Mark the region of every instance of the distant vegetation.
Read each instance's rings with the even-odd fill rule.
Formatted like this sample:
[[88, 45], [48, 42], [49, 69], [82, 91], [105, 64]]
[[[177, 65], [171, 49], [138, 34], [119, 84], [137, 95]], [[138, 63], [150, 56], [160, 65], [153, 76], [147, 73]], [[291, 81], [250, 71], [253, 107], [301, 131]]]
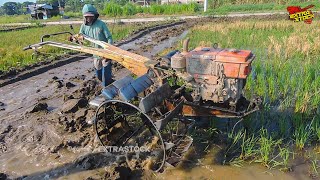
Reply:
[[128, 16], [135, 15], [139, 13], [143, 13], [155, 15], [166, 14], [166, 15], [183, 14], [190, 14], [198, 12], [200, 9], [200, 5], [196, 3], [184, 4], [178, 4], [160, 5], [154, 4], [148, 7], [144, 7], [130, 3], [128, 3], [123, 6], [120, 5], [116, 3], [110, 2], [111, 3], [106, 3], [106, 5], [103, 11], [103, 14], [114, 17], [117, 16]]

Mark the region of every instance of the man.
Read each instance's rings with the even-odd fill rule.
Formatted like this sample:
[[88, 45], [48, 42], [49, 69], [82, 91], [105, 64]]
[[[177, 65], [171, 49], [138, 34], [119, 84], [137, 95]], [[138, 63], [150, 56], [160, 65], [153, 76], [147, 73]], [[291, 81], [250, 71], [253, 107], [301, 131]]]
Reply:
[[[96, 8], [93, 5], [89, 4], [84, 5], [82, 12], [84, 18], [84, 22], [81, 26], [79, 33], [82, 34], [86, 35], [94, 39], [106, 42], [110, 44], [114, 43], [113, 42], [112, 36], [106, 24], [102, 21], [98, 19], [99, 15]], [[104, 59], [98, 56], [94, 56], [94, 66], [96, 70], [96, 74], [98, 78], [102, 83], [103, 87], [105, 87], [111, 83], [112, 83], [112, 67], [111, 60], [107, 59]], [[94, 44], [93, 46], [97, 48], [103, 48], [98, 45]]]

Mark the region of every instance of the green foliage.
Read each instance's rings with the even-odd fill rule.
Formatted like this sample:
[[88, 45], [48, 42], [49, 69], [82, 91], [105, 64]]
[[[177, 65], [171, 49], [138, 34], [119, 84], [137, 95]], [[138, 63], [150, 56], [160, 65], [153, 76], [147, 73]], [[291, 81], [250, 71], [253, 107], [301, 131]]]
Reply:
[[108, 2], [110, 3], [106, 3], [104, 11], [103, 11], [105, 15], [107, 15], [113, 17], [121, 16], [123, 12], [123, 10], [120, 5], [117, 4], [113, 2]]
[[272, 138], [269, 134], [266, 129], [261, 129], [260, 134], [260, 139], [259, 137], [258, 143], [260, 146], [259, 151], [260, 159], [256, 162], [262, 162], [265, 166], [270, 167], [269, 163], [272, 158], [273, 153], [274, 151], [274, 147], [279, 146], [277, 145], [281, 144], [281, 138], [280, 140], [276, 140]]
[[31, 22], [31, 16], [29, 15], [11, 15], [13, 16], [3, 15], [5, 16], [0, 16], [0, 24], [14, 23], [27, 22]]
[[111, 1], [111, 2], [106, 3], [103, 13], [108, 16], [114, 17], [125, 16], [130, 16], [134, 15], [138, 13], [145, 13], [154, 15], [167, 14], [165, 15], [182, 14], [191, 14], [199, 11], [200, 10], [200, 6], [196, 3], [184, 4], [178, 4], [160, 5], [154, 4], [148, 7], [143, 7], [134, 4], [128, 3], [123, 6], [122, 6], [117, 3]]
[[123, 7], [123, 14], [130, 16], [136, 14], [137, 11], [136, 6], [130, 3], [128, 3], [124, 6]]

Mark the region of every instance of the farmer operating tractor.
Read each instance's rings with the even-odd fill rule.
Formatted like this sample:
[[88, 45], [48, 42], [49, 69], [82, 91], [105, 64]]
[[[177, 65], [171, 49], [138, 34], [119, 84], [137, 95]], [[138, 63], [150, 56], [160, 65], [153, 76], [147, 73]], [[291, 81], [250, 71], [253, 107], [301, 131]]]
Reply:
[[[172, 55], [168, 62], [159, 62], [140, 55], [122, 49], [112, 45], [112, 37], [106, 25], [99, 18], [96, 9], [90, 5], [85, 5], [83, 9], [84, 21], [79, 34], [73, 35], [71, 39], [79, 44], [72, 45], [51, 41], [44, 41], [24, 48], [37, 50], [41, 46], [47, 45], [88, 53], [94, 55], [94, 65], [99, 79], [104, 87], [100, 95], [89, 104], [97, 107], [94, 126], [97, 136], [103, 146], [133, 146], [146, 147], [150, 150], [139, 156], [140, 164], [150, 159], [153, 171], [160, 171], [165, 166], [175, 166], [192, 143], [192, 138], [187, 135], [188, 130], [194, 125], [197, 116], [212, 116], [226, 118], [236, 118], [240, 119], [258, 110], [261, 103], [259, 99], [247, 100], [242, 93], [247, 78], [251, 71], [251, 64], [255, 56], [250, 50], [223, 49], [216, 47], [198, 47], [190, 51], [188, 47], [189, 38], [183, 42], [183, 50]], [[128, 76], [113, 82], [111, 78], [111, 60], [116, 61], [133, 73], [136, 77]], [[126, 154], [128, 160], [138, 157], [134, 154]], [[83, 45], [85, 41], [89, 41], [93, 47]]]
[[[92, 5], [90, 4], [86, 4], [83, 8], [82, 12], [84, 20], [83, 24], [81, 26], [79, 33], [90, 37], [94, 39], [112, 44], [113, 42], [112, 36], [106, 24], [102, 21], [98, 19], [99, 15], [96, 8]], [[102, 82], [103, 87], [105, 87], [111, 83], [112, 81], [112, 64], [110, 59], [106, 59], [102, 57], [94, 55], [94, 65], [98, 79]], [[96, 48], [102, 48], [102, 47], [96, 44], [91, 44]], [[70, 39], [71, 40], [73, 40], [72, 35]]]

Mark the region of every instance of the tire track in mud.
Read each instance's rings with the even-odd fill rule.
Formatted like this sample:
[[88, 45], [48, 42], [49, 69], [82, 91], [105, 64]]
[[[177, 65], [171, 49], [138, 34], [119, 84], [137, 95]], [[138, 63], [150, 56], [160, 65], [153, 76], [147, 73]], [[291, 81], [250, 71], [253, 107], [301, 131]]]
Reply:
[[[98, 146], [93, 130], [85, 121], [93, 117], [95, 111], [88, 106], [88, 101], [101, 92], [101, 87], [97, 81], [93, 74], [92, 58], [87, 58], [57, 68], [49, 69], [44, 73], [37, 75], [12, 83], [0, 88], [0, 94], [5, 95], [0, 97], [1, 105], [5, 109], [0, 112], [0, 143], [3, 150], [0, 154], [0, 172], [3, 172], [13, 177], [24, 177], [25, 174], [32, 179], [41, 179], [48, 175], [55, 178], [74, 173], [74, 170], [80, 167], [80, 171], [105, 167], [109, 162], [103, 161], [101, 157], [101, 162], [91, 162], [90, 158], [97, 159], [93, 156], [88, 154], [93, 153]], [[151, 57], [154, 49], [170, 48], [173, 42], [186, 30], [194, 24], [184, 21], [164, 27], [155, 27], [152, 31], [149, 29], [139, 34], [127, 44], [123, 42], [121, 48], [126, 49], [131, 47], [130, 51]], [[118, 64], [114, 63], [113, 69], [115, 80], [131, 73]], [[84, 155], [83, 160], [78, 159], [79, 155]], [[66, 170], [70, 173], [65, 174], [61, 172]]]

